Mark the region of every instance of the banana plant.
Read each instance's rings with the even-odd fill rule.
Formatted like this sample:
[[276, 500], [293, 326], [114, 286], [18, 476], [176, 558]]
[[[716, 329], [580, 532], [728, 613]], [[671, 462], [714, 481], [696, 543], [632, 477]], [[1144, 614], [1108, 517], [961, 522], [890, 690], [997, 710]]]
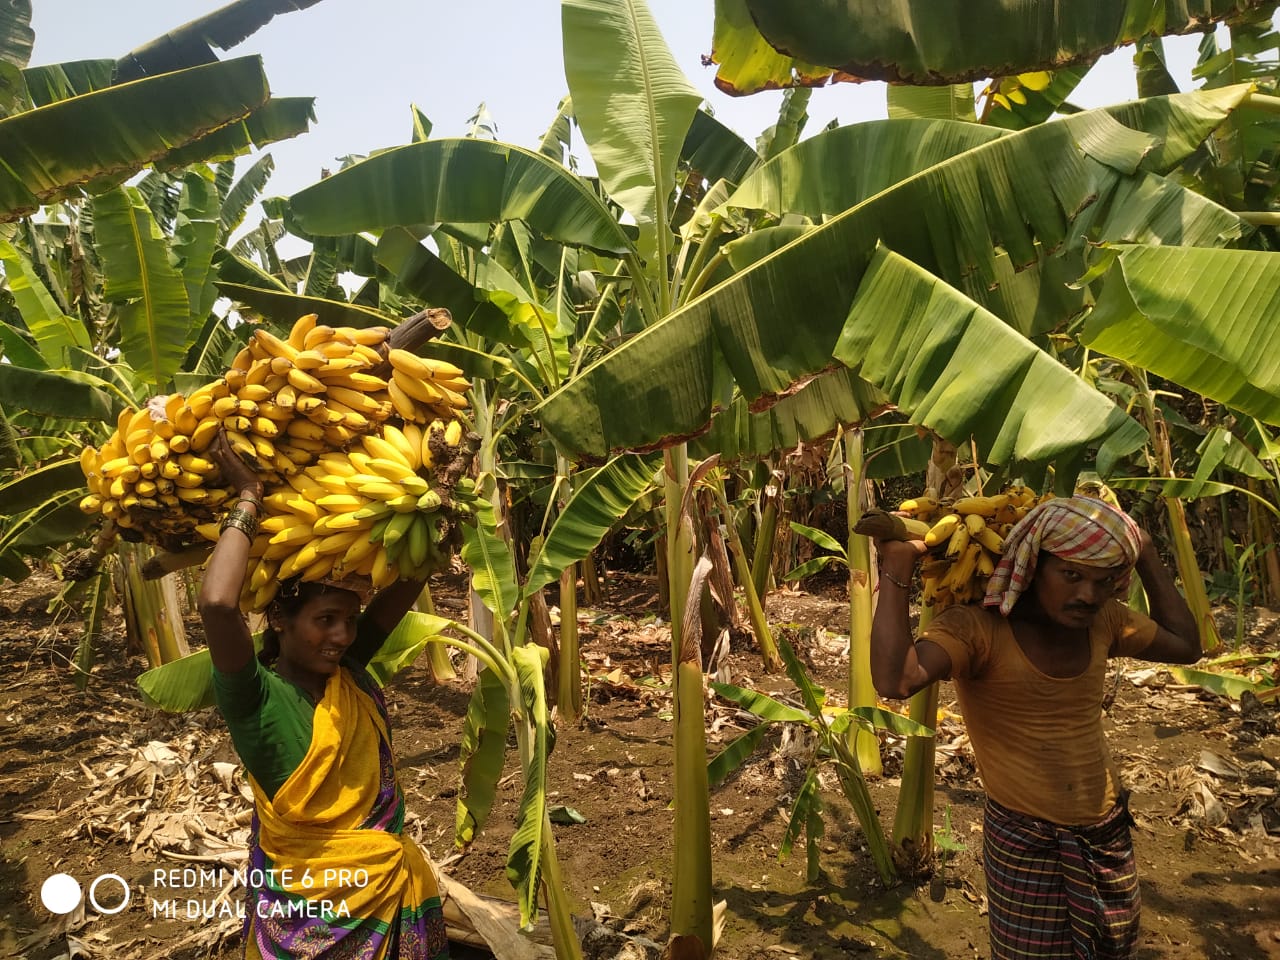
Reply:
[[[722, 750], [708, 765], [708, 777], [713, 787], [721, 783], [754, 753], [774, 723], [795, 723], [815, 733], [814, 748], [806, 760], [805, 782], [796, 796], [778, 858], [783, 859], [803, 833], [806, 839], [807, 873], [810, 883], [819, 879], [819, 841], [823, 833], [819, 772], [823, 761], [833, 762], [843, 792], [856, 814], [881, 881], [889, 887], [898, 879], [890, 849], [865, 782], [864, 772], [850, 744], [858, 738], [850, 734], [855, 727], [875, 738], [877, 729], [884, 729], [902, 736], [933, 737], [933, 730], [901, 715], [870, 705], [853, 705], [843, 708], [828, 706], [826, 692], [810, 679], [786, 639], [779, 639], [779, 649], [787, 674], [798, 690], [804, 709], [797, 709], [758, 691], [715, 681], [709, 685], [721, 697], [738, 705], [760, 719], [758, 724]], [[839, 544], [820, 534], [819, 542], [839, 549]]]
[[543, 539], [541, 549], [531, 558], [528, 578], [519, 584], [511, 543], [498, 533], [491, 508], [483, 511], [476, 526], [467, 530], [462, 555], [473, 570], [473, 586], [499, 624], [489, 656], [500, 658], [482, 673], [464, 724], [462, 755], [465, 789], [459, 796], [456, 841], [464, 848], [474, 842], [490, 811], [502, 768], [510, 712], [515, 711], [525, 787], [508, 861], [508, 876], [517, 892], [522, 924], [529, 925], [535, 920], [538, 889], [544, 890], [558, 957], [581, 957], [561, 881], [546, 805], [546, 765], [550, 732], [543, 681], [544, 649], [526, 642], [530, 598], [591, 552], [611, 527], [653, 483], [658, 464], [652, 459], [628, 454], [613, 460], [583, 479]]

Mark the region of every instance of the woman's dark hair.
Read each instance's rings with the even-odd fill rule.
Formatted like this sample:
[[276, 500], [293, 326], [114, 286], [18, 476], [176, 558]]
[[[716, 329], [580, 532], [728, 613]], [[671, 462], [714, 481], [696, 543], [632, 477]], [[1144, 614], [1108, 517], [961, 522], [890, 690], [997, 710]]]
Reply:
[[267, 622], [262, 632], [262, 648], [257, 657], [264, 666], [272, 665], [280, 655], [280, 635], [272, 620], [285, 621], [292, 620], [310, 600], [336, 588], [323, 582], [315, 581], [303, 581], [295, 576], [282, 582], [274, 598], [267, 608]]

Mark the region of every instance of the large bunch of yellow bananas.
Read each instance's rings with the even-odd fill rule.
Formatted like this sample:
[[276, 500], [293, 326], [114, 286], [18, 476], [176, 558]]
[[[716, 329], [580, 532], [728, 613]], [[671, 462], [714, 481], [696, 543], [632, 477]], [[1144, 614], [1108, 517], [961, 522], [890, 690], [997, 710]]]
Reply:
[[216, 539], [218, 512], [233, 492], [223, 486], [216, 466], [203, 455], [221, 429], [233, 449], [263, 480], [267, 492], [260, 535], [252, 550], [257, 563], [246, 582], [246, 607], [262, 610], [279, 580], [297, 574], [312, 579], [347, 573], [369, 575], [377, 586], [390, 582], [398, 573], [426, 573], [443, 563], [458, 520], [470, 515], [471, 485], [454, 470], [442, 486], [438, 478], [458, 452], [465, 431], [455, 415], [467, 406], [468, 382], [456, 366], [387, 346], [388, 329], [322, 326], [314, 313], [298, 319], [286, 340], [258, 328], [225, 375], [185, 397], [156, 398], [140, 410], [121, 413], [115, 434], [99, 449], [87, 447], [80, 458], [91, 491], [80, 507], [113, 520], [125, 536], [177, 550], [202, 537]]
[[957, 603], [980, 602], [986, 591], [986, 583], [1003, 553], [1004, 539], [1015, 524], [1033, 507], [1053, 494], [1038, 498], [1032, 489], [1014, 484], [994, 496], [973, 496], [941, 501], [923, 497], [903, 501], [898, 507], [898, 512], [909, 515], [901, 519], [909, 539], [922, 539], [933, 552], [920, 566], [923, 590], [920, 602], [938, 609]]

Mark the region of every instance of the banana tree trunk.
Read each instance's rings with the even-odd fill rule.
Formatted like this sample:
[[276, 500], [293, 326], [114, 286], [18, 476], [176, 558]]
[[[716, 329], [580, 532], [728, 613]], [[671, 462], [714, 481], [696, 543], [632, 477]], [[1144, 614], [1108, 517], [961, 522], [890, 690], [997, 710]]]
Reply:
[[[851, 707], [876, 705], [876, 699], [870, 664], [871, 627], [873, 612], [872, 594], [873, 570], [869, 537], [852, 533], [863, 513], [864, 434], [860, 427], [845, 434], [845, 480], [847, 507], [850, 609], [850, 637], [848, 675], [848, 701]], [[883, 771], [878, 738], [874, 731], [864, 729], [859, 725], [851, 725], [847, 744], [855, 755], [864, 776], [879, 777]]]
[[[1199, 627], [1202, 647], [1207, 653], [1217, 649], [1221, 642], [1213, 617], [1203, 578], [1196, 559], [1184, 506], [1181, 500], [1175, 497], [1162, 497], [1167, 510], [1175, 562], [1182, 583], [1184, 598]], [[1155, 404], [1155, 400], [1145, 371], [1130, 366], [1130, 372], [1137, 387], [1139, 402], [1143, 409], [1152, 449], [1161, 476], [1172, 478], [1176, 476], [1173, 467], [1173, 455], [1166, 425]]]
[[[1280, 557], [1277, 557], [1276, 543], [1271, 522], [1265, 513], [1255, 505], [1251, 505], [1255, 540], [1258, 544], [1262, 558], [1265, 575], [1263, 579], [1264, 588], [1263, 593], [1264, 602], [1270, 605], [1280, 600]], [[1261, 496], [1261, 485], [1256, 479], [1249, 479], [1248, 485], [1251, 492]]]
[[690, 598], [689, 585], [692, 576], [695, 539], [692, 521], [680, 515], [689, 481], [688, 451], [684, 444], [666, 449], [664, 453], [664, 485], [665, 567], [672, 639], [673, 684], [675, 667], [680, 663], [681, 644], [680, 635], [685, 616], [685, 608]]
[[752, 581], [763, 605], [772, 577], [772, 559], [780, 517], [779, 505], [782, 501], [782, 485], [785, 475], [780, 471], [772, 474], [771, 479], [762, 492], [763, 504], [759, 529], [756, 535], [751, 566]]
[[[901, 871], [910, 876], [918, 876], [927, 872], [932, 861], [935, 748], [936, 738], [909, 737], [905, 749], [903, 772], [893, 830], [894, 851]], [[950, 442], [935, 436], [930, 460], [926, 470], [926, 495], [935, 498], [956, 495], [962, 486], [963, 474], [957, 463], [956, 447]], [[936, 724], [940, 685], [935, 682], [915, 694], [909, 701], [909, 718], [932, 729]], [[932, 617], [933, 607], [921, 605], [917, 632], [927, 626]]]
[[582, 717], [582, 692], [577, 607], [576, 565], [570, 565], [560, 576], [560, 621], [557, 684], [557, 705], [560, 716], [570, 723], [575, 723]]
[[763, 668], [768, 673], [782, 672], [783, 667], [782, 660], [768, 624], [760, 598], [756, 593], [751, 573], [747, 566], [746, 555], [735, 525], [731, 521], [731, 515], [722, 484], [715, 490], [720, 510], [726, 521], [724, 525], [729, 535], [735, 567], [746, 597], [754, 634], [761, 651]]
[[177, 660], [189, 654], [182, 614], [182, 607], [174, 573], [155, 580], [145, 578], [143, 567], [153, 551], [147, 545], [131, 543], [121, 540], [117, 548], [122, 567], [123, 581], [123, 601], [127, 634], [131, 644], [143, 650], [152, 668]]
[[702, 593], [712, 564], [705, 556], [697, 563], [683, 591], [686, 614], [680, 630], [682, 641], [673, 676], [673, 705], [675, 729], [674, 801], [675, 811], [671, 923], [672, 942], [680, 944], [679, 957], [709, 957], [713, 946], [713, 910], [710, 820], [705, 730], [704, 681], [701, 665], [699, 615], [695, 598]]
[[591, 551], [581, 563], [581, 575], [583, 582], [583, 602], [588, 608], [599, 607], [603, 602], [603, 595], [595, 551]]

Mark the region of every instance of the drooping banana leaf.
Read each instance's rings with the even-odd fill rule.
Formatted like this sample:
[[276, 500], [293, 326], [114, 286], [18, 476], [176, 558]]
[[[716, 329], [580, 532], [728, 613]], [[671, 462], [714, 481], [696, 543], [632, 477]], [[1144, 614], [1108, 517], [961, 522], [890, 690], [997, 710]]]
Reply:
[[[74, 347], [88, 349], [90, 345], [88, 333], [80, 320], [66, 315], [58, 306], [27, 257], [6, 240], [0, 240], [0, 261], [3, 265], [6, 285], [34, 343], [43, 366], [52, 367], [69, 365]], [[10, 355], [10, 361], [20, 359], [15, 355]]]
[[938, 119], [969, 122], [977, 122], [973, 84], [918, 86], [891, 84], [886, 87], [887, 107], [889, 119]]
[[577, 482], [572, 496], [550, 530], [539, 551], [531, 558], [529, 575], [522, 594], [528, 596], [560, 577], [562, 571], [588, 556], [613, 525], [624, 516], [639, 497], [654, 486], [656, 473], [660, 465], [658, 458], [624, 455], [611, 461], [585, 479]]
[[274, 170], [274, 160], [270, 154], [263, 154], [255, 160], [236, 181], [223, 200], [220, 212], [220, 239], [224, 242], [240, 227], [249, 208], [262, 191]]
[[94, 664], [94, 645], [102, 636], [107, 601], [111, 591], [111, 573], [104, 568], [90, 579], [78, 593], [83, 602], [82, 608], [84, 612], [83, 630], [73, 662], [75, 670], [74, 682], [78, 689], [85, 690]]
[[[967, 3], [942, 4], [929, 0], [745, 0], [756, 28], [773, 47], [794, 57], [825, 66], [853, 80], [882, 80], [923, 85], [956, 83], [1042, 70], [1054, 70], [1086, 61], [1143, 36], [1197, 33], [1216, 22], [1263, 5], [1259, 0], [1079, 0], [1070, 4], [1051, 0], [973, 0]], [[725, 80], [743, 88], [731, 75]]]
[[217, 298], [217, 290], [213, 282], [212, 261], [217, 248], [221, 202], [216, 186], [211, 177], [206, 175], [207, 167], [191, 169], [184, 177], [174, 228], [172, 250], [187, 293], [190, 314], [196, 323], [209, 315]]
[[504, 623], [514, 610], [519, 596], [514, 560], [510, 546], [497, 532], [492, 509], [476, 509], [476, 524], [463, 526], [463, 543], [461, 555], [472, 571], [472, 586], [489, 610], [493, 612], [497, 620]]
[[277, 324], [289, 325], [299, 317], [309, 313], [316, 313], [320, 318], [319, 322], [331, 326], [348, 326], [358, 328], [377, 326], [394, 326], [400, 319], [352, 303], [274, 291], [252, 286], [218, 280], [217, 285], [222, 294]]
[[0, 484], [0, 515], [11, 516], [31, 510], [47, 503], [52, 493], [84, 487], [85, 475], [81, 472], [78, 458], [69, 458], [42, 466]]
[[741, 182], [746, 173], [758, 160], [756, 153], [744, 140], [705, 110], [697, 110], [694, 115], [681, 152], [681, 159], [692, 169], [700, 173], [711, 184], [721, 179], [735, 185]]
[[0, 409], [0, 469], [9, 470], [16, 469], [23, 462], [17, 442], [17, 434], [1, 406]]
[[720, 90], [732, 96], [738, 96], [795, 85], [822, 86], [832, 78], [832, 70], [800, 61], [778, 51], [761, 35], [754, 22], [745, 0], [715, 0], [715, 21], [710, 60], [721, 66], [713, 80]]
[[525, 784], [517, 814], [517, 825], [511, 840], [506, 869], [507, 877], [516, 891], [522, 928], [529, 928], [537, 920], [537, 903], [543, 846], [553, 841], [547, 834], [547, 790], [546, 767], [549, 751], [548, 735], [549, 721], [543, 674], [548, 651], [544, 647], [528, 644], [511, 650], [511, 661], [519, 681], [523, 715], [532, 735], [524, 771]]
[[1105, 279], [1098, 303], [1081, 332], [1082, 341], [1094, 350], [1119, 358], [1271, 424], [1280, 424], [1280, 329], [1275, 322], [1280, 306], [1280, 270], [1275, 253], [1241, 250], [1130, 246], [1121, 248]]
[[765, 456], [774, 451], [792, 449], [801, 441], [818, 439], [834, 432], [838, 427], [862, 423], [891, 404], [882, 392], [842, 367], [799, 383], [799, 389], [764, 410], [752, 411], [748, 402], [740, 396], [714, 418], [709, 433], [690, 442], [690, 455], [700, 460], [719, 452], [723, 461]]
[[444, 222], [485, 223], [522, 219], [532, 230], [557, 241], [620, 255], [632, 249], [627, 233], [586, 181], [545, 157], [509, 144], [466, 138], [435, 140], [393, 148], [362, 161], [290, 197], [289, 214], [299, 229], [314, 235], [339, 235]]
[[464, 849], [470, 846], [486, 822], [496, 795], [496, 787], [505, 762], [507, 737], [510, 724], [510, 705], [507, 691], [500, 678], [490, 669], [480, 673], [469, 704], [462, 731], [459, 752], [462, 786], [456, 806], [455, 842]]
[[93, 59], [26, 68], [22, 75], [30, 101], [31, 106], [39, 107], [103, 89], [112, 85], [114, 62], [108, 59]]
[[97, 422], [110, 422], [114, 417], [119, 401], [105, 390], [100, 379], [71, 371], [54, 371], [34, 370], [6, 363], [0, 376], [0, 404], [10, 410], [24, 410], [36, 415]]
[[577, 122], [590, 149], [601, 182], [610, 198], [633, 216], [640, 229], [639, 251], [643, 259], [665, 265], [670, 243], [669, 207], [679, 155], [702, 97], [682, 73], [644, 0], [562, 0], [562, 29], [565, 72]]
[[247, 57], [212, 64], [97, 91], [0, 120], [0, 154], [6, 161], [0, 172], [0, 220], [17, 219], [62, 196], [78, 195], [81, 187], [99, 181], [119, 182], [146, 166], [162, 159], [171, 151], [249, 115], [268, 100], [267, 83], [259, 57]]
[[237, 0], [167, 32], [158, 38], [125, 54], [117, 63], [118, 80], [122, 82], [172, 71], [217, 60], [213, 48], [227, 50], [245, 40], [279, 14], [305, 9], [316, 4], [320, 0]]
[[[1113, 189], [1140, 167], [1177, 164], [1245, 95], [1244, 88], [1154, 100], [1115, 111], [1134, 127], [1121, 126], [1108, 112], [1095, 111], [999, 138], [931, 168], [859, 204], [676, 311], [589, 368], [542, 405], [543, 424], [570, 451], [589, 457], [695, 436], [727, 401], [722, 387], [727, 374], [752, 403], [785, 394], [795, 382], [829, 367], [839, 340], [859, 339], [862, 325], [893, 334], [900, 324], [910, 327], [916, 312], [909, 298], [862, 299], [859, 288], [874, 257], [881, 269], [900, 276], [904, 291], [937, 291], [939, 275], [974, 288], [998, 277], [997, 244], [1019, 263], [1035, 260], [1037, 244], [1053, 247], [1068, 240], [1076, 214], [1108, 187]], [[953, 380], [936, 385], [967, 398], [958, 407], [911, 420], [960, 439], [980, 435], [979, 447], [993, 463], [1070, 457], [1114, 434], [1108, 454], [1141, 443], [1135, 424], [1080, 381], [1007, 329], [1014, 381], [999, 383], [979, 369], [947, 369]], [[984, 337], [999, 335], [984, 328], [992, 316], [958, 290], [948, 291], [958, 310], [949, 338], [971, 326], [958, 318], [971, 311]], [[1019, 379], [1034, 365], [1062, 372], [1061, 394], [1041, 397]], [[916, 366], [908, 379], [894, 385], [866, 376], [903, 407], [902, 395], [920, 397], [912, 377], [942, 373]], [[928, 270], [923, 276], [876, 249], [878, 238]], [[1022, 396], [1030, 406], [1009, 412], [1011, 429], [1003, 432], [990, 410], [1008, 410], [1015, 396]], [[1032, 409], [1044, 413], [1045, 398], [1062, 405], [1060, 422], [1027, 418]], [[1140, 131], [1144, 122], [1167, 134], [1160, 143]], [[850, 311], [856, 302], [875, 311]]]
[[157, 169], [179, 169], [198, 162], [225, 162], [248, 152], [252, 146], [259, 148], [306, 133], [314, 119], [314, 98], [306, 97], [271, 98], [244, 119], [225, 125], [189, 144], [172, 150], [156, 162]]
[[137, 188], [121, 187], [98, 196], [93, 203], [95, 229], [105, 280], [104, 297], [116, 306], [120, 332], [120, 355], [146, 383], [162, 386], [180, 369], [192, 334], [192, 316], [183, 277], [170, 261], [168, 244]]
[[399, 287], [428, 305], [447, 308], [458, 326], [502, 342], [509, 342], [511, 338], [509, 321], [500, 309], [488, 300], [478, 297], [474, 286], [428, 249], [407, 229], [390, 227], [379, 239], [375, 256], [380, 266], [389, 271]]

